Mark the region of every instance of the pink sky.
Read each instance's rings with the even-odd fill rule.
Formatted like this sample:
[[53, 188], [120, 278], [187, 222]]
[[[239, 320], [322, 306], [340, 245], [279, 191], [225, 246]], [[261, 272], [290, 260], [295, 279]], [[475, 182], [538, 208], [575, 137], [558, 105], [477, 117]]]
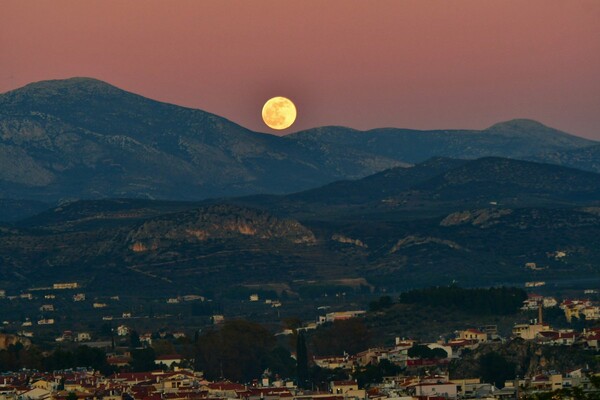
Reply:
[[450, 128], [484, 128], [499, 121], [515, 118], [531, 118], [574, 134], [600, 140], [600, 0], [520, 0], [390, 1], [318, 0], [161, 1], [1, 0], [0, 5], [0, 93], [34, 81], [81, 76], [94, 77], [151, 98], [213, 112], [254, 130], [275, 133], [261, 123], [260, 112], [263, 102], [276, 94], [291, 98], [298, 105], [298, 122], [287, 132], [323, 125], [342, 125], [363, 129], [388, 126], [423, 129]]

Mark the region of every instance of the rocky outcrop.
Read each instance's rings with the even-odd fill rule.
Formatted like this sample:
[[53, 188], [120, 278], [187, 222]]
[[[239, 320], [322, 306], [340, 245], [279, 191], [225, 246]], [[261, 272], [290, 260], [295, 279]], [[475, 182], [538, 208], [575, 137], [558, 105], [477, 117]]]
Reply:
[[428, 244], [433, 243], [449, 247], [456, 250], [461, 250], [464, 248], [457, 243], [449, 240], [447, 240], [434, 237], [426, 237], [409, 235], [397, 241], [390, 251], [392, 254], [397, 252], [403, 248]]
[[488, 227], [497, 223], [499, 219], [506, 215], [510, 215], [513, 211], [510, 209], [478, 209], [480, 210], [465, 211], [461, 211], [450, 214], [440, 222], [441, 226], [447, 227], [459, 225], [470, 224], [474, 226], [478, 226], [484, 228]]
[[145, 252], [152, 250], [156, 250], [158, 247], [157, 243], [153, 242], [148, 244], [149, 243], [144, 243], [137, 241], [131, 246], [131, 250], [136, 253]]
[[364, 248], [368, 248], [368, 245], [361, 241], [362, 240], [350, 238], [339, 234], [335, 234], [330, 238], [334, 241], [345, 244], [351, 244], [355, 246]]
[[514, 339], [506, 343], [483, 343], [476, 349], [466, 354], [453, 364], [451, 368], [451, 377], [456, 379], [476, 376], [480, 376], [480, 358], [485, 355], [494, 352], [516, 365], [515, 373], [522, 377], [538, 374], [544, 371], [566, 371], [588, 366], [592, 370], [598, 367], [599, 362], [587, 350], [563, 346], [546, 346], [519, 339]]
[[174, 242], [179, 243], [183, 242], [194, 243], [210, 240], [226, 240], [244, 237], [250, 237], [262, 240], [281, 240], [299, 244], [312, 244], [316, 242], [314, 234], [308, 229], [295, 220], [277, 218], [265, 212], [253, 209], [229, 205], [214, 205], [194, 210], [175, 214], [149, 220], [129, 234], [128, 239], [132, 251], [139, 252], [154, 250]]
[[9, 334], [0, 333], [0, 350], [4, 350], [8, 349], [8, 347], [12, 345], [16, 345], [17, 343], [21, 343], [26, 349], [31, 345], [31, 341], [27, 338], [15, 335]]

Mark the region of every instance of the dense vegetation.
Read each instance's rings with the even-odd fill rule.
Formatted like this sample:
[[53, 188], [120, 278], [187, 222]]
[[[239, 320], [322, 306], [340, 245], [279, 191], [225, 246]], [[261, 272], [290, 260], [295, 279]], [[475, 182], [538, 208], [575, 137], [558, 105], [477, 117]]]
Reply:
[[274, 336], [261, 325], [247, 321], [235, 320], [226, 322], [221, 329], [208, 331], [199, 336], [196, 344], [195, 367], [203, 371], [208, 379], [215, 379], [224, 376], [235, 381], [245, 382], [260, 376], [267, 369], [283, 376], [293, 377], [295, 372], [295, 363], [286, 349], [278, 346]]
[[398, 300], [402, 303], [411, 304], [417, 304], [440, 307], [455, 308], [474, 313], [484, 315], [492, 314], [495, 315], [507, 315], [517, 312], [527, 298], [527, 294], [523, 289], [505, 287], [482, 289], [478, 288], [474, 289], [467, 289], [452, 285], [447, 287], [435, 287], [424, 289], [413, 290], [401, 294]]
[[432, 349], [425, 345], [414, 344], [408, 351], [408, 356], [413, 358], [430, 359], [439, 359], [448, 357], [448, 353], [444, 350], [440, 348], [434, 348]]
[[106, 361], [106, 355], [103, 350], [84, 346], [79, 346], [72, 350], [58, 348], [50, 353], [44, 353], [34, 346], [28, 348], [24, 347], [20, 342], [15, 345], [11, 345], [5, 350], [0, 350], [0, 372], [15, 371], [23, 368], [49, 371], [81, 367], [90, 367], [105, 373], [110, 373], [113, 371]]
[[368, 328], [362, 319], [352, 318], [353, 319], [335, 321], [319, 328], [311, 337], [311, 343], [314, 353], [320, 356], [328, 356], [341, 355], [345, 353], [350, 354], [354, 354], [367, 349], [371, 341], [371, 334]]
[[516, 368], [516, 364], [505, 359], [503, 356], [496, 352], [490, 352], [481, 356], [479, 363], [481, 378], [484, 382], [488, 382], [493, 384], [498, 387], [502, 388], [505, 381], [515, 378], [516, 374], [515, 372]]
[[478, 376], [488, 382], [502, 386], [506, 380], [515, 378], [517, 375], [521, 377], [537, 375], [542, 371], [567, 371], [579, 368], [585, 367], [592, 371], [597, 371], [600, 366], [600, 360], [593, 351], [574, 346], [550, 346], [520, 339], [514, 339], [503, 343], [495, 342], [482, 344], [472, 351], [463, 353], [460, 359], [452, 361], [449, 368], [450, 376], [456, 379]]

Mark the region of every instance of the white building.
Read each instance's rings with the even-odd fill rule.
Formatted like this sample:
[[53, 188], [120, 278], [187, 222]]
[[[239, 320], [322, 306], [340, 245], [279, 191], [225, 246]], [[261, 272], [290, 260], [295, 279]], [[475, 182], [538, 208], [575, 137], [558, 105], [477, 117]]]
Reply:
[[344, 311], [327, 313], [325, 316], [320, 316], [318, 322], [320, 324], [327, 322], [333, 322], [339, 320], [345, 320], [358, 317], [367, 313], [363, 310], [355, 310], [353, 311]]
[[67, 283], [57, 283], [53, 284], [53, 289], [61, 290], [68, 289], [74, 289], [79, 287], [77, 282], [69, 282]]

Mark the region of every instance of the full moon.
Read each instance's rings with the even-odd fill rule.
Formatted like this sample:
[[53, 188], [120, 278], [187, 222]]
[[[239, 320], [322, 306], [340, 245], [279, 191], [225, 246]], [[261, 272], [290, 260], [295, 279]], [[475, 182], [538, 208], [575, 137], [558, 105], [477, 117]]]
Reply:
[[265, 124], [272, 129], [281, 130], [288, 128], [294, 123], [297, 115], [296, 107], [292, 101], [284, 97], [273, 97], [265, 103], [262, 109], [262, 117]]

